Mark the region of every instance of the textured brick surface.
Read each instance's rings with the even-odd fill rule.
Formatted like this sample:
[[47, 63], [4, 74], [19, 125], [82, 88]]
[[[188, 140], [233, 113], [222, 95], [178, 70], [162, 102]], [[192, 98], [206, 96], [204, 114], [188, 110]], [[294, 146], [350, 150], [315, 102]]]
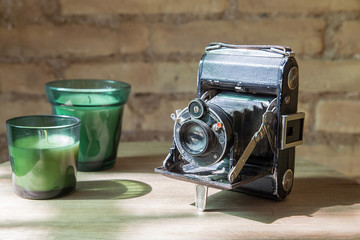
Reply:
[[335, 44], [337, 47], [337, 51], [340, 56], [356, 56], [360, 57], [360, 21], [358, 20], [356, 21], [348, 21], [344, 22], [339, 30], [336, 34], [334, 38]]
[[174, 63], [168, 62], [148, 63], [138, 62], [124, 63], [120, 62], [118, 63], [113, 63], [75, 64], [69, 67], [65, 72], [65, 78], [90, 78], [88, 77], [96, 78], [111, 79], [123, 81], [130, 83], [132, 86], [132, 92], [149, 92], [153, 93], [174, 92], [196, 92], [196, 81], [198, 66], [198, 62], [186, 62]]
[[125, 22], [120, 24], [120, 26], [117, 30], [118, 37], [116, 42], [118, 50], [121, 53], [135, 53], [143, 51], [148, 47], [148, 40], [149, 34], [146, 24], [142, 23], [130, 22]]
[[191, 99], [182, 99], [184, 100], [171, 101], [167, 100], [163, 100], [157, 110], [147, 114], [143, 125], [143, 129], [148, 130], [167, 130], [171, 132], [173, 132], [174, 121], [170, 118], [170, 114], [175, 113], [175, 110], [179, 109], [183, 109], [186, 108], [190, 100]]
[[322, 13], [342, 11], [360, 11], [360, 2], [357, 0], [319, 0], [321, 1], [305, 0], [300, 1], [294, 0], [278, 0], [272, 1], [262, 0], [258, 1], [246, 0], [237, 0], [238, 6], [239, 11], [243, 12], [262, 13], [288, 13]]
[[4, 133], [0, 133], [0, 163], [4, 162], [9, 160], [8, 147], [7, 143], [6, 134]]
[[[184, 99], [180, 100], [162, 99], [157, 99], [153, 97], [149, 97], [141, 102], [135, 100], [131, 100], [127, 106], [124, 115], [124, 120], [123, 122], [125, 131], [152, 130], [164, 131], [173, 132], [174, 121], [169, 116], [178, 109], [182, 109], [186, 107], [192, 98]], [[146, 109], [146, 112], [143, 110]], [[195, 99], [195, 93], [194, 96]]]
[[300, 78], [300, 83], [299, 87], [300, 91], [306, 93], [311, 92], [315, 93], [320, 92], [360, 92], [360, 61], [356, 60], [334, 61], [308, 60], [299, 60]]
[[12, 24], [17, 25], [25, 24], [30, 21], [32, 22], [36, 22], [43, 17], [44, 13], [42, 4], [43, 0], [20, 0], [12, 1], [0, 0], [0, 18], [1, 16]]
[[102, 29], [94, 27], [77, 25], [59, 26], [46, 25], [40, 26], [32, 26], [14, 29], [0, 28], [0, 55], [16, 56], [37, 57], [52, 56], [50, 57], [63, 56], [104, 56], [117, 53], [119, 50], [124, 53], [128, 53], [140, 51], [146, 49], [146, 30], [144, 26], [139, 24], [129, 23], [131, 24], [123, 24], [117, 32], [106, 29]]
[[342, 100], [322, 100], [317, 104], [316, 109], [316, 117], [315, 126], [316, 130], [338, 133], [360, 133], [360, 127], [359, 123], [360, 117], [360, 101]]
[[128, 14], [146, 14], [169, 13], [195, 13], [199, 14], [210, 13], [216, 13], [223, 12], [228, 5], [228, 0], [198, 0], [194, 1], [190, 0], [184, 0], [180, 1], [172, 0], [153, 0], [149, 1], [137, 0], [104, 0], [100, 1], [94, 0], [79, 0], [75, 1], [69, 0], [60, 0], [62, 14], [113, 14], [117, 13]]
[[312, 144], [310, 145], [305, 145], [298, 147], [296, 152], [297, 158], [301, 158], [306, 159], [310, 161], [316, 162], [320, 164], [328, 166], [351, 177], [356, 177], [360, 176], [360, 167], [359, 163], [360, 149], [360, 144], [354, 145], [344, 145], [340, 144], [331, 146], [326, 144]]
[[44, 84], [49, 81], [54, 80], [53, 76], [52, 71], [49, 67], [44, 64], [0, 64], [0, 92], [2, 93], [13, 92], [17, 93], [34, 94], [44, 94]]
[[32, 100], [28, 99], [20, 100], [9, 98], [9, 95], [2, 94], [0, 97], [0, 103], [1, 101], [0, 108], [0, 133], [5, 133], [6, 129], [5, 124], [6, 120], [13, 117], [29, 115], [44, 114], [51, 114], [51, 105], [44, 99], [40, 99]]
[[49, 25], [44, 26], [33, 26], [17, 29], [0, 29], [0, 53], [8, 55], [22, 55], [30, 57], [35, 56], [67, 56], [71, 55], [82, 56], [88, 56], [107, 55], [115, 53], [117, 50], [117, 37], [116, 33], [105, 29], [97, 29], [92, 27], [82, 26], [75, 26], [57, 27]]
[[154, 25], [152, 29], [151, 43], [155, 52], [160, 53], [164, 53], [173, 52], [202, 54], [204, 47], [210, 42], [226, 42], [240, 44], [264, 44], [287, 45], [291, 46], [293, 50], [301, 54], [309, 54], [311, 55], [320, 53], [322, 49], [322, 35], [325, 25], [324, 20], [306, 19], [291, 19], [282, 18], [278, 19], [253, 21], [197, 21], [188, 23], [183, 25], [161, 24]]

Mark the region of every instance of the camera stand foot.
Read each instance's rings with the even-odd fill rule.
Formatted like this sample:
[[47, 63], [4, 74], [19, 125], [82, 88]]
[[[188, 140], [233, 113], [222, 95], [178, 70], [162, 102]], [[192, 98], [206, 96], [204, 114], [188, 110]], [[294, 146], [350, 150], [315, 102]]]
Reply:
[[200, 212], [204, 211], [206, 208], [207, 199], [208, 193], [208, 187], [203, 185], [199, 185], [197, 184], [195, 185], [196, 189], [195, 204], [195, 205]]

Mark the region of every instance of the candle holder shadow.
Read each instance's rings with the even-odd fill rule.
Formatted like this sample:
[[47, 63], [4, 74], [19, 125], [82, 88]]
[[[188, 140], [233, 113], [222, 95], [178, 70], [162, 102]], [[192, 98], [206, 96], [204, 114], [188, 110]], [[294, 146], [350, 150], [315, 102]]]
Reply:
[[79, 181], [77, 184], [76, 190], [73, 194], [63, 199], [65, 200], [85, 200], [116, 199], [128, 199], [140, 197], [146, 195], [152, 191], [152, 187], [145, 183], [139, 181], [114, 179], [115, 180], [108, 180], [86, 181]]

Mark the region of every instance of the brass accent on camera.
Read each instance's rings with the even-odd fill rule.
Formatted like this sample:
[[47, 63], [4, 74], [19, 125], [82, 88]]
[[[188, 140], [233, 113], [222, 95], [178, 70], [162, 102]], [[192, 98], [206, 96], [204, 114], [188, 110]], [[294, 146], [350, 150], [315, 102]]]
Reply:
[[294, 176], [293, 171], [290, 169], [289, 169], [284, 173], [283, 177], [282, 182], [283, 189], [287, 192], [290, 190], [293, 184], [293, 180]]
[[288, 77], [288, 85], [289, 89], [294, 90], [298, 86], [299, 78], [298, 68], [296, 67], [292, 67], [289, 72]]

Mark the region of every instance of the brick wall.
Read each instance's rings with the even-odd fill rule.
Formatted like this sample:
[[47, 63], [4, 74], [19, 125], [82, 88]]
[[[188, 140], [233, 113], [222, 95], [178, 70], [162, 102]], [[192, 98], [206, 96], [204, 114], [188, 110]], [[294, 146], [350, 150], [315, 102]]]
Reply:
[[7, 149], [5, 137], [5, 120], [20, 115], [50, 113], [50, 107], [44, 95], [44, 83], [54, 79], [77, 78], [107, 78], [125, 81], [132, 84], [132, 94], [125, 110], [122, 141], [142, 141], [146, 140], [171, 141], [172, 123], [169, 116], [175, 109], [184, 107], [195, 96], [197, 67], [205, 46], [210, 42], [217, 41], [240, 44], [267, 44], [290, 45], [296, 53], [300, 68], [300, 111], [306, 111], [305, 144], [297, 149], [298, 156], [328, 165], [351, 176], [360, 176], [360, 128], [357, 124], [360, 118], [360, 0], [324, 0], [320, 1], [306, 0], [299, 1], [291, 0], [256, 1], [246, 0], [154, 0], [150, 1], [140, 0], [50, 0], [0, 0], [0, 161], [7, 160]]

